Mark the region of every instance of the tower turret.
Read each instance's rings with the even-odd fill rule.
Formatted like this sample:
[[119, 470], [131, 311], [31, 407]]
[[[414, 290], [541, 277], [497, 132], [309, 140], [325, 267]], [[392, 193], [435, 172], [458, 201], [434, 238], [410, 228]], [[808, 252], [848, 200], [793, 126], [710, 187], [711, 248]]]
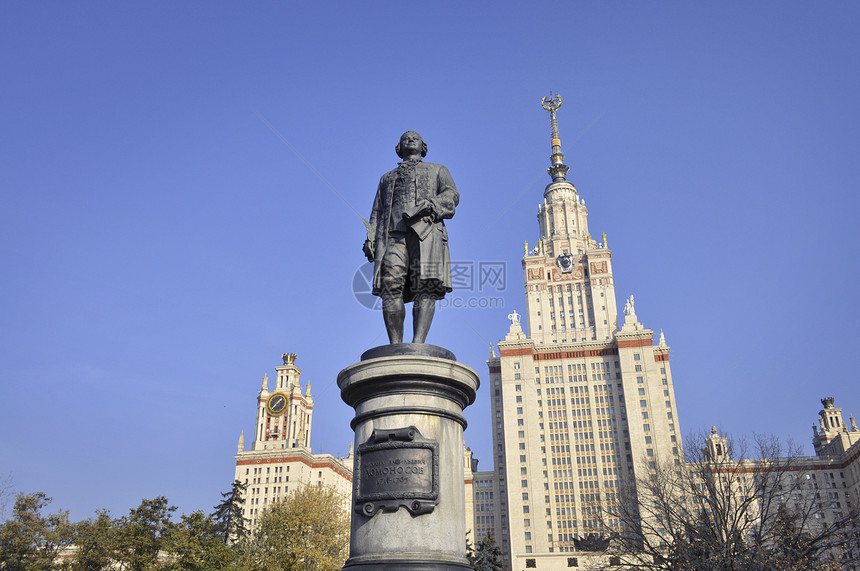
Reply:
[[295, 353], [284, 353], [281, 357], [283, 365], [276, 367], [277, 376], [276, 385], [270, 394], [267, 389], [268, 379], [265, 375], [258, 402], [257, 427], [253, 446], [254, 450], [274, 448], [287, 448], [310, 447], [310, 432], [313, 401], [308, 383], [306, 394], [302, 394], [300, 383], [301, 370], [295, 365], [297, 356]]
[[566, 177], [570, 169], [564, 162], [558, 125], [557, 112], [562, 103], [561, 95], [551, 95], [542, 99], [542, 107], [550, 113], [551, 125], [551, 163], [548, 170], [552, 180], [547, 186], [538, 209], [540, 236], [537, 248], [529, 252], [527, 245], [523, 262], [527, 293], [528, 336], [540, 344], [609, 340], [619, 327], [611, 263], [611, 252], [606, 245], [605, 236], [600, 244], [591, 237], [588, 229], [587, 210], [575, 187]]
[[813, 444], [817, 456], [837, 456], [849, 448], [860, 439], [860, 432], [857, 428], [856, 423], [852, 415], [850, 426], [845, 423], [842, 416], [842, 409], [835, 406], [835, 399], [831, 397], [821, 398], [823, 408], [819, 413], [820, 430], [813, 426]]

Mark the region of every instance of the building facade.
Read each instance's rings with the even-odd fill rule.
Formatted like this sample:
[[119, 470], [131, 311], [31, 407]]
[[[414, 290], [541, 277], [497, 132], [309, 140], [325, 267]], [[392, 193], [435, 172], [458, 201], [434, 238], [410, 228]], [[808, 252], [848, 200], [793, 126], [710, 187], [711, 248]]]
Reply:
[[731, 445], [726, 437], [719, 434], [715, 426], [707, 440], [703, 455], [705, 464], [716, 469], [760, 477], [768, 476], [781, 488], [775, 492], [776, 500], [769, 511], [761, 505], [753, 504], [758, 518], [774, 514], [777, 509], [784, 505], [800, 516], [799, 522], [806, 532], [817, 533], [847, 518], [860, 507], [860, 434], [854, 417], [850, 416], [850, 425], [843, 422], [842, 409], [834, 406], [834, 397], [821, 399], [823, 406], [819, 413], [819, 426], [813, 425], [813, 442], [815, 456], [790, 456], [767, 458], [745, 458], [735, 461], [731, 456]]
[[538, 210], [539, 241], [531, 250], [526, 243], [523, 264], [527, 333], [516, 310], [509, 315], [509, 331], [488, 360], [495, 468], [493, 473], [476, 473], [474, 493], [491, 492], [497, 502], [483, 509], [476, 495], [476, 532], [492, 529], [512, 569], [537, 568], [554, 569], [580, 565], [575, 541], [592, 534], [605, 536], [622, 531], [620, 522], [608, 515], [621, 487], [633, 483], [659, 461], [680, 462], [680, 436], [668, 350], [662, 332], [656, 344], [653, 332], [638, 321], [632, 295], [626, 302], [623, 323], [619, 326], [612, 260], [605, 233], [598, 242], [589, 231], [587, 209], [575, 186], [566, 179], [569, 169], [564, 163], [556, 116], [561, 98], [543, 100], [551, 119], [550, 181]]
[[[700, 486], [679, 486], [682, 493], [672, 502], [694, 512], [706, 505], [723, 506], [736, 521], [745, 522], [736, 528], [749, 545], [757, 545], [763, 532], [766, 538], [772, 530], [781, 528], [778, 522], [780, 511], [789, 516], [792, 525], [804, 535], [798, 537], [798, 543], [807, 539], [824, 552], [819, 555], [820, 568], [854, 570], [860, 568], [860, 505], [857, 500], [860, 489], [860, 434], [854, 416], [847, 425], [831, 397], [821, 399], [823, 407], [819, 412], [818, 425], [813, 425], [813, 444], [815, 456], [801, 455], [793, 446], [784, 447], [777, 439], [758, 437], [754, 450], [738, 450], [735, 442], [718, 433], [716, 426], [707, 438], [699, 461], [686, 463], [682, 469], [688, 482], [699, 482]], [[668, 526], [659, 526], [648, 530], [662, 542], [672, 544], [676, 539]]]
[[259, 517], [268, 505], [286, 498], [290, 490], [302, 485], [331, 486], [345, 499], [344, 505], [349, 507], [352, 494], [353, 449], [350, 444], [348, 457], [337, 458], [330, 454], [312, 454], [310, 446], [313, 401], [309, 382], [302, 394], [300, 382], [301, 371], [296, 367], [296, 354], [283, 354], [283, 366], [276, 367], [276, 383], [271, 393], [268, 389], [268, 375], [264, 376], [262, 386], [258, 394], [254, 437], [249, 450], [245, 450], [244, 434], [240, 435], [236, 460], [235, 479], [247, 484], [243, 512], [253, 529]]

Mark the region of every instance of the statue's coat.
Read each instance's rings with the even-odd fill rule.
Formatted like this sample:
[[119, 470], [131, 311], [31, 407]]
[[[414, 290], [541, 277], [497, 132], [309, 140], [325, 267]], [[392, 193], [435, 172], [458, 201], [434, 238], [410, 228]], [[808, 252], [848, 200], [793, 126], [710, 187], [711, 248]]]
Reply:
[[[443, 165], [424, 162], [418, 162], [407, 183], [415, 188], [416, 202], [425, 199], [432, 203], [439, 218], [432, 222], [432, 228], [420, 242], [420, 256], [419, 275], [422, 280], [435, 279], [439, 280], [447, 292], [452, 291], [452, 283], [447, 230], [442, 219], [451, 219], [459, 200], [459, 194], [448, 169]], [[387, 244], [394, 189], [397, 175], [397, 168], [381, 176], [370, 219], [369, 235], [374, 235], [374, 262], [373, 295], [380, 295], [382, 287], [381, 267]], [[414, 298], [407, 279], [404, 290], [404, 301], [409, 302]]]

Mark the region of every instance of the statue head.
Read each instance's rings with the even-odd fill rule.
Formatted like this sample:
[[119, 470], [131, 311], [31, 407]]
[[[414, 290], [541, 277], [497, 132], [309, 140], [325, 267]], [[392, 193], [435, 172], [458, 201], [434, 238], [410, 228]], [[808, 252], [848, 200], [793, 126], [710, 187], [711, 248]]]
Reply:
[[398, 157], [403, 158], [404, 156], [413, 153], [405, 152], [410, 150], [417, 151], [420, 149], [420, 153], [421, 157], [425, 157], [427, 153], [427, 145], [419, 133], [412, 130], [404, 132], [395, 148], [395, 151]]

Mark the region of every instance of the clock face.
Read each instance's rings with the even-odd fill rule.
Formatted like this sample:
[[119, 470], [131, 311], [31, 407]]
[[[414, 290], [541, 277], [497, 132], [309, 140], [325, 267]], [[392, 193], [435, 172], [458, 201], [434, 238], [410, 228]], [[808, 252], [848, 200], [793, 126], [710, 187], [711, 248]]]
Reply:
[[570, 254], [565, 253], [565, 254], [559, 256], [556, 261], [557, 266], [562, 269], [562, 273], [571, 273], [573, 269], [573, 260]]
[[272, 415], [279, 415], [285, 412], [287, 401], [283, 394], [275, 393], [268, 398], [266, 404], [267, 411]]

